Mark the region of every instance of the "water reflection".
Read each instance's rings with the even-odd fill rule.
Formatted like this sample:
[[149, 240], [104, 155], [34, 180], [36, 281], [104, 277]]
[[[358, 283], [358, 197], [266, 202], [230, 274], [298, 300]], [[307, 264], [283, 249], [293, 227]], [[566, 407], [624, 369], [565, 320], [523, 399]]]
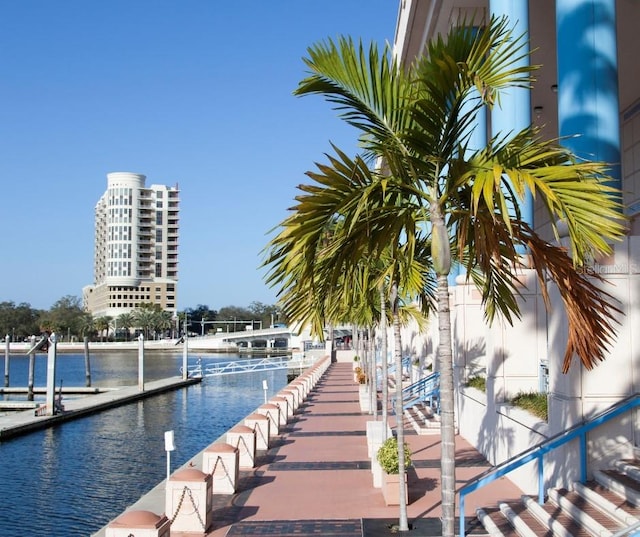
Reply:
[[[280, 370], [206, 379], [203, 383], [62, 424], [58, 426], [0, 443], [0, 485], [4, 493], [0, 508], [0, 534], [4, 537], [21, 537], [25, 535], [70, 536], [86, 537], [107, 523], [163, 479], [166, 473], [166, 455], [164, 449], [164, 431], [174, 429], [177, 450], [172, 453], [172, 469], [183, 464], [260, 405], [264, 399], [262, 380], [267, 379], [270, 396], [286, 385], [286, 370]], [[100, 354], [99, 360], [92, 357], [92, 379], [109, 384], [115, 375], [128, 385], [137, 382], [137, 355], [133, 353]], [[161, 355], [146, 362], [145, 375], [148, 380], [177, 375], [182, 358], [176, 355]], [[84, 385], [84, 357], [63, 357], [58, 370], [66, 385]], [[18, 384], [20, 360], [11, 360], [17, 369], [11, 385]], [[41, 380], [36, 375], [36, 385], [43, 385]], [[224, 359], [213, 355], [210, 359]]]

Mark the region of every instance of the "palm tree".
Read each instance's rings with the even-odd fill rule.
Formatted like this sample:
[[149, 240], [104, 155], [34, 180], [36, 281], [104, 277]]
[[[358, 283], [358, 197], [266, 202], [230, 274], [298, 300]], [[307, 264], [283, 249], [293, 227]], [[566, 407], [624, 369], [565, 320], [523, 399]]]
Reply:
[[153, 309], [148, 307], [145, 307], [141, 306], [137, 308], [132, 311], [132, 315], [135, 325], [143, 331], [145, 339], [149, 340], [149, 335], [154, 326], [155, 317], [155, 313]]
[[[611, 253], [610, 241], [621, 237], [624, 231], [618, 192], [607, 186], [607, 164], [580, 161], [555, 141], [542, 140], [534, 127], [515, 133], [502, 133], [479, 150], [468, 150], [467, 139], [479, 109], [499, 102], [500, 91], [513, 86], [530, 86], [533, 67], [517, 67], [523, 40], [513, 36], [505, 19], [493, 19], [485, 30], [476, 33], [471, 24], [452, 28], [448, 36], [429, 43], [426, 55], [405, 72], [398, 69], [388, 45], [381, 53], [374, 44], [367, 50], [346, 37], [310, 47], [306, 64], [312, 73], [297, 88], [297, 95], [320, 94], [333, 103], [343, 119], [360, 130], [364, 159], [350, 160], [336, 147], [328, 165], [318, 165], [321, 173], [308, 174], [317, 184], [303, 185], [293, 214], [285, 220], [279, 239], [271, 243], [273, 269], [269, 280], [283, 289], [285, 300], [293, 296], [288, 290], [305, 299], [291, 308], [291, 317], [321, 323], [323, 310], [318, 292], [328, 291], [349, 262], [390, 249], [394, 259], [407, 267], [414, 265], [417, 236], [426, 232], [430, 240], [430, 266], [435, 282], [439, 339], [436, 362], [441, 375], [442, 479], [443, 536], [454, 536], [455, 492], [454, 397], [451, 328], [447, 278], [453, 263], [463, 264], [470, 280], [482, 293], [485, 316], [490, 323], [498, 313], [511, 323], [519, 314], [517, 279], [523, 264], [521, 251], [527, 251], [548, 305], [546, 276], [556, 284], [567, 314], [569, 335], [562, 370], [567, 371], [575, 353], [587, 369], [602, 360], [614, 335], [616, 308], [596, 277], [589, 278], [580, 268], [593, 256]], [[565, 249], [543, 239], [521, 218], [518, 205], [528, 191], [536, 195], [547, 210], [555, 238], [559, 237], [559, 221], [567, 227], [569, 248]], [[339, 215], [343, 228], [340, 241], [323, 248], [318, 238], [330, 210]], [[404, 271], [405, 279], [430, 285], [422, 272]], [[370, 172], [366, 162], [384, 161], [384, 173]]]
[[157, 313], [154, 328], [159, 332], [163, 333], [172, 328], [173, 324], [173, 314], [169, 311], [164, 310]]
[[111, 325], [112, 318], [109, 316], [102, 316], [94, 319], [94, 325], [100, 336], [100, 340], [103, 341], [103, 337], [104, 333], [108, 331]]
[[[398, 192], [396, 188], [379, 188], [376, 177], [359, 158], [353, 161], [337, 149], [338, 157], [330, 157], [331, 166], [318, 166], [318, 171], [307, 174], [327, 189], [301, 187], [307, 194], [299, 196], [295, 212], [281, 224], [283, 229], [269, 244], [270, 254], [266, 263], [272, 265], [267, 282], [281, 287], [281, 307], [292, 320], [311, 325], [316, 334], [321, 334], [325, 321], [348, 321], [362, 327], [372, 326], [376, 322], [385, 329], [389, 324], [386, 312], [387, 300], [392, 305], [391, 316], [395, 342], [396, 380], [396, 408], [402, 413], [402, 351], [400, 327], [411, 316], [421, 324], [424, 316], [404, 302], [407, 296], [420, 296], [425, 306], [431, 303], [434, 289], [425, 260], [430, 253], [423, 235], [416, 230], [413, 212], [397, 207]], [[367, 211], [381, 214], [392, 214], [397, 227], [397, 237], [407, 237], [411, 240], [398, 238], [391, 244], [370, 230], [376, 230], [376, 223], [370, 220], [366, 222], [362, 233], [375, 242], [363, 243], [352, 229], [364, 220], [347, 209], [351, 197], [359, 203], [364, 190], [370, 203]], [[400, 527], [408, 527], [403, 479], [400, 483]], [[405, 471], [403, 428], [397, 427], [400, 475]], [[367, 375], [373, 401], [375, 392], [375, 364], [371, 364], [371, 372]], [[387, 376], [383, 366], [383, 415], [386, 420]], [[386, 366], [386, 345], [384, 345], [383, 360]]]
[[80, 324], [80, 332], [83, 337], [86, 336], [90, 338], [92, 337], [96, 330], [94, 319], [90, 313], [83, 313]]
[[117, 324], [121, 329], [126, 330], [126, 341], [129, 341], [130, 337], [130, 329], [134, 326], [135, 322], [133, 315], [129, 313], [123, 313], [117, 317]]

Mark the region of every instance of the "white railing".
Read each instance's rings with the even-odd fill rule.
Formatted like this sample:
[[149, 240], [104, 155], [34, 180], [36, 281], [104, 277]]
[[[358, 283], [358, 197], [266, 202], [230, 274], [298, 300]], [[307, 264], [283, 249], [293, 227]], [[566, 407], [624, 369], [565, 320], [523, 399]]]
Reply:
[[280, 356], [257, 359], [241, 359], [232, 361], [203, 363], [200, 359], [197, 364], [188, 368], [188, 377], [208, 377], [260, 371], [283, 369], [303, 369], [315, 363], [316, 357], [310, 356], [311, 357], [302, 356], [291, 358], [287, 356]]

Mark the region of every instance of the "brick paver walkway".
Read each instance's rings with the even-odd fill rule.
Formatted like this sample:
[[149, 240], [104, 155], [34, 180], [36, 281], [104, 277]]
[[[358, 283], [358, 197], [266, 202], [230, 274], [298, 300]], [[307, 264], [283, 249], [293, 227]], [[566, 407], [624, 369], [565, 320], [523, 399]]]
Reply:
[[[367, 454], [366, 423], [372, 419], [370, 415], [361, 413], [358, 401], [358, 385], [353, 382], [352, 364], [336, 363], [331, 365], [289, 423], [272, 442], [270, 449], [259, 457], [257, 466], [251, 471], [241, 471], [238, 492], [232, 496], [216, 495], [214, 503], [214, 522], [207, 537], [268, 535], [281, 537], [315, 535], [339, 537], [375, 537], [392, 534], [392, 525], [397, 522], [398, 507], [385, 505], [381, 490], [374, 487], [370, 461]], [[407, 429], [407, 441], [412, 452], [413, 467], [409, 471], [409, 496], [408, 515], [412, 530], [406, 534], [412, 537], [440, 535], [440, 439], [438, 435], [420, 436]], [[477, 506], [495, 506], [498, 499], [520, 498], [521, 491], [507, 479], [503, 479], [466, 499], [467, 515], [471, 520]], [[457, 482], [462, 485], [488, 468], [486, 460], [461, 437], [457, 437]], [[484, 536], [484, 531], [470, 525], [469, 533]]]

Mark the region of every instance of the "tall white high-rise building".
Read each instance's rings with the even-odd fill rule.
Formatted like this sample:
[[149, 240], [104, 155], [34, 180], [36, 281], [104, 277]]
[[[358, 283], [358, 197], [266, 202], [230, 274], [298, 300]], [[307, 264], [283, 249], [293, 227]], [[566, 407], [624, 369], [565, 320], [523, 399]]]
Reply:
[[163, 309], [175, 314], [177, 309], [178, 256], [179, 206], [179, 191], [177, 186], [153, 185], [145, 187], [145, 175], [126, 172], [107, 173], [108, 186], [95, 208], [94, 283], [83, 289], [84, 308], [95, 317], [108, 316], [115, 318], [124, 313], [129, 313], [143, 303], [157, 304]]

